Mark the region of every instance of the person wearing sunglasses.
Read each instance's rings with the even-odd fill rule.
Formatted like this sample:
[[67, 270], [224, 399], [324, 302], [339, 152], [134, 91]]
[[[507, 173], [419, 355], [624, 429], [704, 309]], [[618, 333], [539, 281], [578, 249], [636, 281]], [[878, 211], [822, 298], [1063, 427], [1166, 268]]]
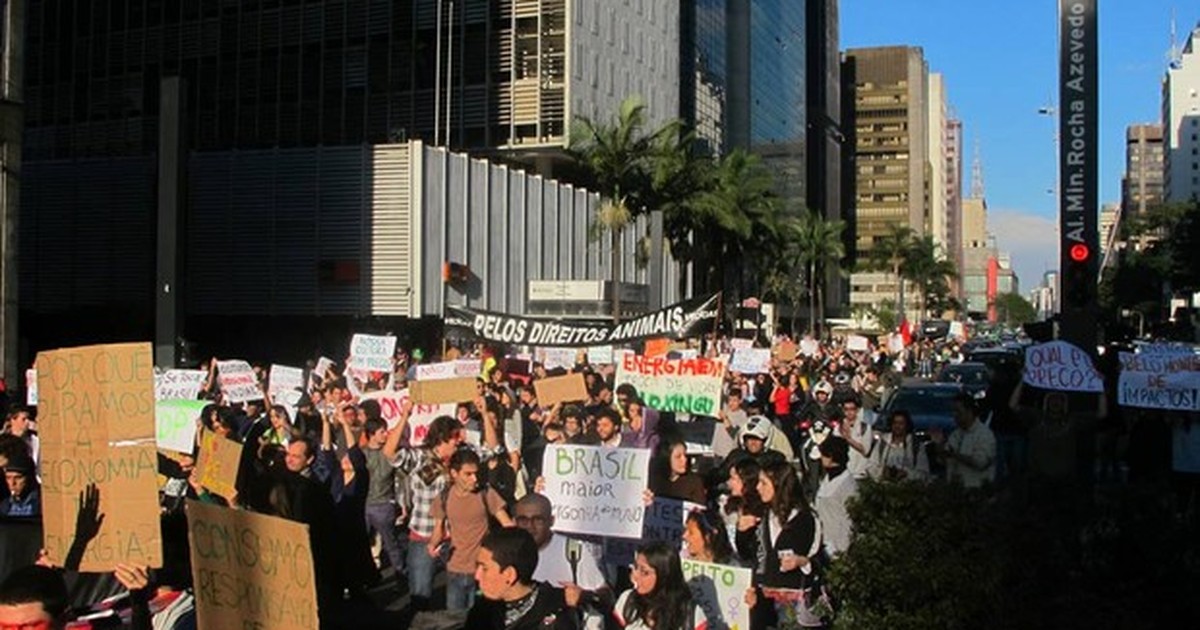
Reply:
[[604, 628], [604, 616], [612, 609], [613, 596], [602, 571], [603, 546], [598, 543], [552, 531], [554, 521], [552, 505], [549, 499], [542, 494], [530, 493], [522, 497], [514, 506], [514, 521], [518, 527], [530, 533], [538, 547], [538, 563], [533, 576], [535, 581], [563, 589], [567, 606], [580, 611], [584, 628], [596, 629]]

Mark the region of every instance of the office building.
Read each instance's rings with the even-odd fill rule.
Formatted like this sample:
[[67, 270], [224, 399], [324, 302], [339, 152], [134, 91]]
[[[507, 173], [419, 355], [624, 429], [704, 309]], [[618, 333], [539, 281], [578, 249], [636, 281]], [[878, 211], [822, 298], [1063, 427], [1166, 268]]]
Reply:
[[1135, 124], [1126, 128], [1126, 152], [1125, 173], [1122, 179], [1122, 211], [1125, 216], [1143, 216], [1149, 211], [1162, 203], [1164, 194], [1164, 153], [1162, 124]]
[[[868, 256], [876, 241], [883, 238], [896, 226], [906, 226], [921, 234], [926, 233], [929, 160], [928, 141], [928, 69], [921, 49], [914, 47], [879, 47], [847, 50], [846, 58], [853, 66], [855, 93], [856, 200], [855, 211], [856, 246], [859, 257]], [[852, 274], [851, 304], [877, 305], [884, 299], [896, 300], [896, 280], [891, 273], [871, 272]]]
[[1124, 215], [1121, 204], [1111, 203], [1103, 205], [1099, 213], [1098, 232], [1102, 258], [1101, 270], [1105, 269], [1108, 265], [1115, 261], [1115, 253], [1119, 246], [1119, 225]]
[[946, 122], [945, 136], [946, 214], [947, 251], [953, 258], [956, 268], [960, 273], [951, 283], [953, 295], [961, 295], [961, 272], [963, 268], [962, 254], [963, 206], [962, 196], [963, 180], [963, 122], [950, 117]]
[[[398, 182], [376, 177], [373, 147], [398, 146], [408, 139], [526, 164], [546, 174], [568, 141], [569, 121], [579, 115], [607, 119], [630, 93], [644, 97], [651, 126], [676, 117], [679, 109], [679, 0], [607, 3], [560, 0], [411, 0], [212, 2], [152, 0], [108, 3], [31, 0], [27, 5], [25, 156], [21, 186], [27, 202], [20, 225], [23, 332], [33, 348], [117, 338], [147, 339], [153, 331], [156, 306], [163, 300], [162, 253], [171, 250], [156, 230], [157, 220], [171, 216], [176, 230], [203, 230], [216, 220], [243, 227], [209, 250], [178, 247], [179, 285], [169, 284], [186, 328], [197, 308], [244, 312], [244, 300], [256, 300], [274, 317], [372, 317], [374, 297], [350, 298], [351, 286], [370, 288], [382, 268], [350, 264], [374, 228], [366, 218], [345, 218], [368, 208]], [[270, 277], [268, 270], [290, 265], [307, 273], [297, 311], [267, 291], [197, 304], [193, 273], [218, 271], [238, 278]], [[319, 182], [296, 212], [274, 211], [296, 181]], [[160, 137], [177, 127], [181, 150], [164, 150]], [[425, 201], [443, 194], [453, 202], [462, 191], [424, 189]], [[281, 236], [315, 229], [321, 232], [286, 242]], [[224, 174], [234, 164], [245, 176]]]
[[1200, 199], [1200, 50], [1194, 49], [1200, 37], [1200, 25], [1190, 32], [1183, 48], [1173, 55], [1162, 82], [1162, 117], [1164, 144], [1164, 197], [1167, 202], [1178, 202]]
[[927, 104], [928, 110], [927, 142], [930, 168], [927, 183], [928, 187], [925, 226], [925, 231], [932, 236], [942, 253], [949, 252], [950, 245], [947, 206], [947, 127], [948, 123], [946, 95], [943, 74], [930, 72]]

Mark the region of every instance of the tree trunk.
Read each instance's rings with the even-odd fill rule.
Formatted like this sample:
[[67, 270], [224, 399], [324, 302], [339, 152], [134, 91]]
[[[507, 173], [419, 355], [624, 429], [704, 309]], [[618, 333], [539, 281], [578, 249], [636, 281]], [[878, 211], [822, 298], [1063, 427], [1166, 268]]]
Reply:
[[614, 227], [610, 229], [612, 241], [611, 254], [612, 279], [611, 288], [612, 293], [611, 297], [613, 312], [613, 318], [614, 324], [619, 323], [621, 314], [620, 301], [620, 280], [621, 276], [620, 269], [621, 261], [620, 252], [621, 240], [620, 238], [621, 228]]

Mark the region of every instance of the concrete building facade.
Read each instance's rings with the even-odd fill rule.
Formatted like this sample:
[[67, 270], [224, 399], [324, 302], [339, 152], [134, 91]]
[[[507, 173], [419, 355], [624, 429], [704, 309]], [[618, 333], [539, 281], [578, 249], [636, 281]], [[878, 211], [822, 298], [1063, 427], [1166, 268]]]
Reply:
[[1159, 124], [1135, 124], [1126, 128], [1126, 150], [1125, 173], [1122, 180], [1121, 214], [1126, 217], [1144, 216], [1148, 211], [1162, 204], [1164, 199], [1164, 182], [1165, 160], [1163, 127]]
[[[853, 65], [855, 80], [855, 118], [856, 186], [855, 213], [856, 247], [859, 257], [868, 256], [874, 245], [896, 226], [907, 226], [922, 234], [926, 232], [930, 165], [928, 145], [929, 123], [928, 92], [928, 68], [921, 49], [914, 47], [879, 47], [847, 50], [847, 61]], [[853, 273], [851, 280], [851, 303], [872, 306], [888, 299], [896, 300], [896, 279], [889, 273]]]
[[1191, 31], [1181, 52], [1169, 65], [1162, 82], [1162, 117], [1165, 148], [1164, 157], [1164, 197], [1167, 202], [1176, 202], [1200, 199], [1200, 51], [1195, 48], [1200, 42], [1200, 25]]

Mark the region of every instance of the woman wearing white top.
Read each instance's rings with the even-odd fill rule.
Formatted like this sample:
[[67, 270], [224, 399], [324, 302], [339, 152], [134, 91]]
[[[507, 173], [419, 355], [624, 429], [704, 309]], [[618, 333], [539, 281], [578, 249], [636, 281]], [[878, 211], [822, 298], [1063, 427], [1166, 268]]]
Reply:
[[690, 590], [683, 577], [679, 554], [668, 543], [655, 541], [638, 548], [631, 574], [633, 588], [622, 593], [617, 600], [614, 609], [614, 617], [619, 627], [631, 630], [705, 630], [707, 620], [702, 610], [694, 603]]
[[878, 479], [899, 481], [908, 480], [924, 481], [930, 477], [930, 471], [928, 457], [923, 446], [913, 432], [913, 424], [910, 414], [904, 410], [898, 410], [891, 414], [889, 433], [878, 438], [874, 453], [873, 476]]

